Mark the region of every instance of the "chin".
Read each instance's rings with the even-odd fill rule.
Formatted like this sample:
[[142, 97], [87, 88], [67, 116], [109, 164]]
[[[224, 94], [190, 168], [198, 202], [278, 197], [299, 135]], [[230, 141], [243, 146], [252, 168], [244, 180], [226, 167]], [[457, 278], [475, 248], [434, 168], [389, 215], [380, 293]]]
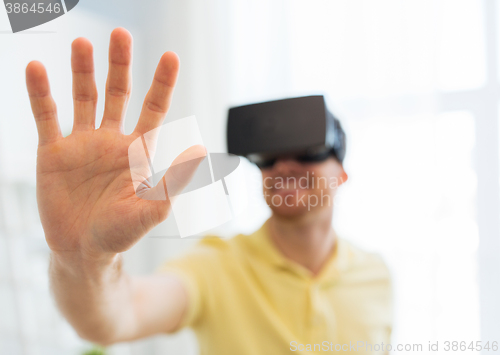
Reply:
[[290, 207], [286, 206], [274, 207], [276, 206], [271, 206], [271, 211], [272, 209], [273, 214], [283, 217], [288, 218], [296, 218], [301, 217], [305, 215], [309, 212], [306, 207], [302, 206], [298, 207], [296, 206]]

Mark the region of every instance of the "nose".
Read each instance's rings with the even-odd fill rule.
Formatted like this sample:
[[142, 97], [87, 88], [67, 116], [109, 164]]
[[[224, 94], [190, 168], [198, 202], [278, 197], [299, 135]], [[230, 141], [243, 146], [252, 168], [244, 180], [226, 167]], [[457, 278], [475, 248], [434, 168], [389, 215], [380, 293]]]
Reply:
[[275, 163], [274, 165], [274, 169], [277, 173], [284, 174], [288, 173], [293, 170], [297, 168], [297, 164], [299, 164], [297, 161], [290, 157], [285, 157], [287, 158], [278, 158]]

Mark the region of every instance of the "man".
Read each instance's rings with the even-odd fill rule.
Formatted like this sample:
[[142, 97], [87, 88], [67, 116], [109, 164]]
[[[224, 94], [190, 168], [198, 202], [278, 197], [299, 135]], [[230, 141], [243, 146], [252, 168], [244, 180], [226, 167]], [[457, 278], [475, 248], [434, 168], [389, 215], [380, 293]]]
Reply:
[[[197, 333], [201, 354], [283, 354], [292, 352], [310, 354], [325, 351], [349, 351], [365, 354], [385, 353], [391, 330], [390, 278], [386, 267], [378, 255], [365, 252], [336, 236], [332, 226], [333, 200], [337, 187], [348, 178], [340, 161], [334, 155], [318, 162], [301, 162], [293, 156], [282, 155], [262, 170], [265, 197], [272, 210], [272, 216], [255, 234], [224, 240], [212, 237], [204, 239], [188, 254], [165, 263], [159, 273], [146, 277], [132, 277], [123, 272], [121, 253], [129, 249], [153, 227], [166, 219], [170, 208], [170, 199], [154, 199], [163, 185], [180, 192], [206, 154], [203, 146], [194, 146], [182, 153], [173, 163], [194, 162], [174, 171], [169, 168], [160, 184], [154, 187], [145, 182], [134, 190], [129, 166], [128, 148], [135, 139], [161, 125], [170, 105], [179, 67], [178, 57], [172, 52], [165, 53], [159, 63], [135, 130], [131, 135], [123, 135], [123, 121], [131, 87], [130, 71], [132, 40], [128, 31], [118, 28], [111, 35], [104, 115], [100, 129], [95, 129], [97, 93], [95, 84], [92, 45], [81, 37], [72, 43], [74, 115], [73, 132], [65, 139], [61, 135], [45, 69], [39, 62], [31, 62], [26, 69], [27, 85], [39, 135], [37, 170], [37, 196], [41, 220], [51, 253], [50, 277], [54, 296], [61, 311], [82, 338], [104, 345], [137, 339], [160, 333], [172, 333], [188, 325]], [[292, 202], [291, 195], [301, 197], [317, 196], [327, 202], [312, 206]], [[303, 177], [309, 179], [306, 187], [292, 183]], [[312, 175], [319, 181], [322, 176], [328, 184], [311, 184]], [[288, 203], [276, 204], [277, 196]]]

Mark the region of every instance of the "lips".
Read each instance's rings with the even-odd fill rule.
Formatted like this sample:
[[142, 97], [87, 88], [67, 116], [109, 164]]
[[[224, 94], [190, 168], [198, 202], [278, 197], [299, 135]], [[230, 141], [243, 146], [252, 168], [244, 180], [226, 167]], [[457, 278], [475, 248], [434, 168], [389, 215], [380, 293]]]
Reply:
[[295, 188], [273, 188], [272, 191], [275, 194], [284, 195], [282, 196], [289, 195], [295, 195], [296, 193], [300, 193], [301, 191], [305, 191], [308, 189], [299, 188], [301, 187], [297, 187]]

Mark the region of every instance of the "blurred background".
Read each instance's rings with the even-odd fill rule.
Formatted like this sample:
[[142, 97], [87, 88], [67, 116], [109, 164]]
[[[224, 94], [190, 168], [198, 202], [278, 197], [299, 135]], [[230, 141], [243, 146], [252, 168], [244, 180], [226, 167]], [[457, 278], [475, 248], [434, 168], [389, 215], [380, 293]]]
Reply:
[[[366, 249], [383, 254], [394, 277], [395, 314], [392, 344], [444, 341], [500, 341], [500, 198], [499, 155], [500, 5], [497, 0], [284, 0], [144, 1], [120, 0], [84, 0], [68, 14], [39, 27], [12, 35], [5, 10], [0, 9], [0, 354], [82, 354], [93, 346], [79, 339], [57, 311], [49, 292], [47, 271], [49, 254], [38, 217], [35, 193], [36, 130], [25, 87], [24, 70], [29, 60], [41, 60], [47, 67], [63, 133], [71, 132], [72, 116], [70, 57], [70, 42], [81, 35], [90, 39], [95, 47], [97, 84], [102, 99], [107, 70], [107, 47], [111, 30], [121, 25], [134, 35], [134, 87], [125, 129], [131, 133], [161, 54], [169, 49], [179, 53], [182, 68], [168, 121], [195, 114], [208, 151], [225, 152], [225, 123], [228, 106], [309, 94], [325, 94], [333, 112], [341, 119], [348, 135], [346, 166], [350, 181], [342, 187], [336, 203], [334, 224], [339, 234]], [[127, 271], [137, 275], [152, 272], [165, 260], [189, 248], [196, 239], [166, 238], [171, 226], [162, 224], [125, 255]], [[188, 329], [172, 336], [160, 336], [108, 348], [109, 354], [124, 355], [151, 354], [197, 354], [197, 344]], [[263, 201], [253, 201], [245, 215], [216, 232], [228, 237], [240, 232], [249, 233], [258, 228], [270, 213]], [[248, 175], [258, 176], [258, 170], [247, 162]], [[99, 120], [104, 107], [101, 99], [98, 112]]]

